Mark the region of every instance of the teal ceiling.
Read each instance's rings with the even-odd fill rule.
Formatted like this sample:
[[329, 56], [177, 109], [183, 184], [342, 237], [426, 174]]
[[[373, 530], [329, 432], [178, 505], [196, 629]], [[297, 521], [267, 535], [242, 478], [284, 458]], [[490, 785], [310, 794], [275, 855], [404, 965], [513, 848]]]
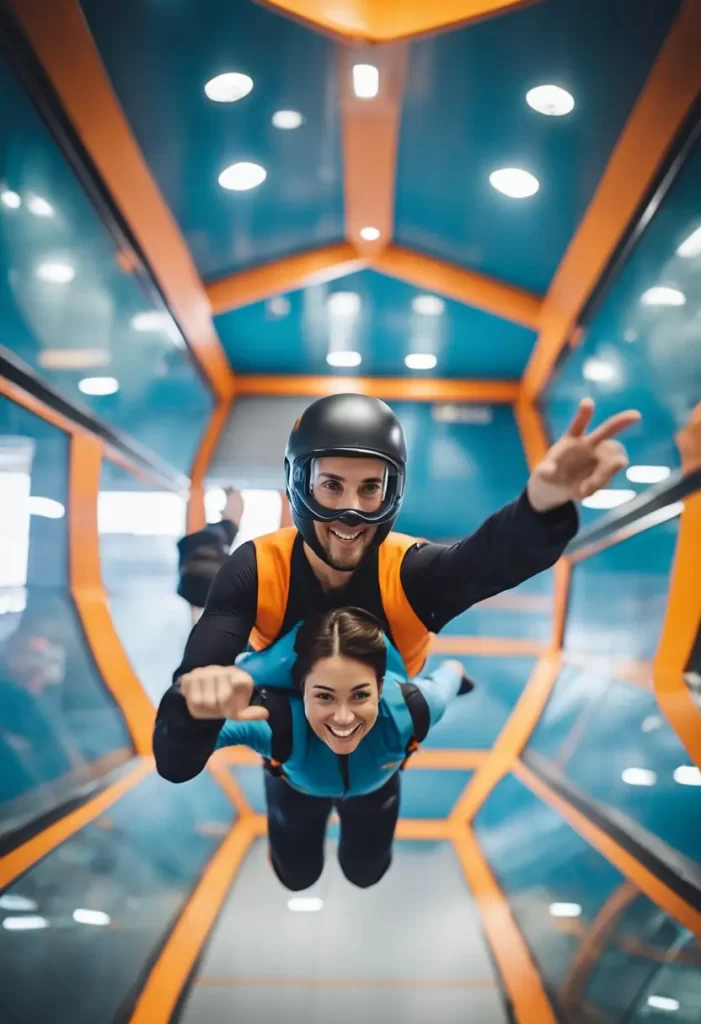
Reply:
[[[343, 375], [400, 376], [406, 373], [404, 358], [411, 353], [431, 354], [437, 358], [436, 368], [416, 375], [433, 377], [518, 379], [523, 372], [537, 335], [531, 330], [459, 303], [444, 299], [444, 310], [439, 316], [415, 313], [411, 302], [424, 293], [400, 281], [367, 270], [216, 316], [215, 325], [234, 369], [242, 373], [298, 374], [323, 374], [333, 372], [325, 360], [330, 347], [358, 351], [363, 361], [357, 368], [335, 370]], [[336, 314], [329, 297], [337, 293], [352, 293], [357, 296], [358, 314], [350, 317]]]
[[[395, 234], [398, 242], [451, 260], [537, 292], [544, 292], [593, 194], [611, 152], [680, 4], [671, 0], [650, 0], [633, 6], [629, 0], [552, 0], [413, 44], [404, 101], [397, 178]], [[547, 118], [531, 110], [524, 97], [531, 88], [545, 83], [559, 85], [571, 93], [576, 103], [571, 115]], [[489, 173], [502, 167], [522, 167], [540, 180], [540, 190], [531, 199], [512, 200], [490, 187]]]
[[[171, 0], [164, 2], [83, 0], [82, 6], [122, 106], [159, 187], [189, 245], [201, 276], [211, 278], [343, 238], [343, 193], [340, 138], [333, 44], [326, 38], [247, 0]], [[225, 72], [240, 72], [253, 79], [253, 91], [236, 103], [219, 103], [208, 100], [203, 88], [210, 79]], [[268, 171], [265, 182], [251, 192], [224, 191], [217, 182], [223, 168], [240, 161], [258, 163]], [[295, 131], [277, 130], [270, 120], [279, 109], [301, 111], [306, 122]]]

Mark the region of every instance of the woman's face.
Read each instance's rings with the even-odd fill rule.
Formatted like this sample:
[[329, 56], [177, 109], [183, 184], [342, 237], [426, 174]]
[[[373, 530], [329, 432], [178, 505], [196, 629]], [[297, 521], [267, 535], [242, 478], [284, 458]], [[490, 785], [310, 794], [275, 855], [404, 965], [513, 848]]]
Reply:
[[307, 677], [304, 686], [304, 701], [306, 717], [312, 729], [336, 754], [345, 755], [352, 753], [357, 747], [364, 735], [371, 730], [377, 720], [380, 694], [377, 680], [372, 669], [361, 662], [338, 655], [318, 660]]

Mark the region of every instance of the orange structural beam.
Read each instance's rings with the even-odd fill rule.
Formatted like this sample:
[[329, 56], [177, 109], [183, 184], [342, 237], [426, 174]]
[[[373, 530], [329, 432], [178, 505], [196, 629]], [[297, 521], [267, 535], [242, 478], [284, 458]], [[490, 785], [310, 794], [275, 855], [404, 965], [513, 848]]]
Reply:
[[436, 0], [428, 5], [424, 0], [329, 0], [259, 0], [262, 4], [326, 32], [348, 39], [378, 43], [441, 31], [517, 8], [538, 0]]
[[699, 567], [701, 563], [701, 491], [684, 501], [671, 577], [667, 608], [661, 636], [653, 666], [654, 689], [660, 706], [697, 766], [701, 767], [701, 715], [685, 682], [684, 674], [701, 625], [701, 587], [699, 583]]
[[511, 1004], [516, 1024], [557, 1024], [557, 1020], [547, 996], [539, 973], [515, 920], [508, 902], [497, 882], [471, 829], [462, 826], [454, 829], [453, 843], [462, 868], [481, 915], [485, 934]]
[[[374, 49], [370, 58], [357, 48], [342, 45], [337, 48], [338, 85], [340, 100], [343, 146], [345, 215], [346, 238], [364, 255], [370, 256], [389, 242], [393, 235], [394, 203], [397, 152], [402, 99], [408, 53], [406, 45], [400, 43]], [[367, 63], [368, 59], [378, 68], [380, 84], [378, 96], [374, 100], [359, 99], [353, 91], [353, 65]], [[364, 238], [364, 229], [371, 228], [378, 234], [378, 238]]]
[[253, 817], [246, 817], [237, 823], [212, 858], [169, 937], [144, 986], [130, 1020], [130, 1024], [168, 1024], [171, 1020], [179, 998], [231, 886], [235, 876], [255, 837]]
[[549, 652], [549, 645], [541, 641], [525, 638], [508, 638], [477, 636], [466, 636], [446, 634], [437, 634], [431, 642], [430, 654], [475, 655], [501, 657], [540, 657]]
[[615, 148], [593, 198], [560, 264], [543, 303], [540, 334], [523, 379], [525, 393], [530, 397], [537, 396], [544, 388], [560, 354], [575, 329], [582, 309], [602, 277], [617, 247], [628, 231], [634, 216], [650, 190], [666, 154], [674, 141], [701, 89], [701, 4], [696, 0], [685, 0]]
[[140, 759], [129, 773], [72, 812], [68, 813], [36, 835], [0, 858], [0, 890], [6, 888], [17, 878], [32, 868], [35, 864], [58, 846], [97, 818], [154, 769], [152, 759]]
[[240, 271], [209, 283], [206, 288], [212, 311], [217, 315], [288, 292], [333, 280], [364, 269], [367, 262], [352, 245], [344, 242], [319, 248], [290, 256], [246, 270]]
[[521, 762], [516, 762], [513, 769], [515, 776], [546, 803], [559, 813], [562, 817], [627, 878], [631, 881], [651, 900], [699, 938], [701, 938], [701, 912], [689, 904], [597, 825], [562, 797]]
[[527, 398], [521, 388], [514, 406], [514, 414], [529, 469], [532, 471], [539, 463], [543, 461], [551, 444], [541, 412], [536, 402]]
[[450, 818], [457, 827], [472, 820], [490, 793], [510, 770], [526, 745], [546, 705], [559, 674], [562, 656], [558, 653], [550, 653], [538, 662], [517, 704], [496, 740], [488, 759], [475, 773], [455, 805]]
[[12, 0], [15, 12], [37, 56], [43, 65], [67, 114], [111, 195], [146, 257], [172, 312], [216, 395], [227, 395], [233, 387], [233, 373], [213, 326], [208, 299], [183, 237], [152, 176], [115, 94], [79, 4], [77, 0]]
[[80, 432], [72, 437], [70, 458], [68, 523], [69, 541], [69, 567], [71, 590], [83, 627], [87, 641], [101, 676], [123, 714], [137, 753], [150, 755], [154, 708], [134, 671], [117, 635], [110, 612], [106, 593], [102, 583], [97, 513], [103, 450], [103, 444], [96, 438]]
[[536, 330], [540, 322], [541, 298], [535, 294], [487, 276], [391, 243], [373, 258], [372, 265], [375, 270], [429, 292], [436, 292], [451, 299]]
[[204, 500], [206, 475], [212, 458], [231, 411], [234, 395], [220, 400], [210, 419], [194, 459], [190, 474], [191, 484], [187, 513], [187, 532], [191, 533], [203, 529], [206, 525], [206, 517]]
[[439, 402], [511, 403], [518, 389], [518, 381], [468, 380], [334, 376], [307, 376], [241, 375], [236, 378], [237, 395], [279, 395], [313, 397], [349, 392], [359, 393], [388, 400], [407, 400]]

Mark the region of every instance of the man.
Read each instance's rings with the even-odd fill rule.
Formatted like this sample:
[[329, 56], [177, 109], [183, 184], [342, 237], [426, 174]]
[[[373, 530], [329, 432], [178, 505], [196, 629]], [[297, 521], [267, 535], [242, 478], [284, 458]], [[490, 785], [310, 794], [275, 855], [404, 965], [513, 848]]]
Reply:
[[154, 751], [159, 772], [173, 781], [184, 781], [199, 773], [213, 750], [224, 719], [249, 720], [266, 716], [264, 708], [250, 706], [230, 667], [249, 642], [256, 649], [264, 649], [306, 617], [335, 607], [358, 606], [374, 613], [401, 654], [410, 676], [421, 670], [433, 634], [471, 606], [520, 583], [554, 565], [578, 529], [575, 503], [605, 486], [629, 461], [615, 436], [640, 418], [635, 410], [618, 414], [587, 435], [594, 409], [593, 401], [584, 399], [570, 427], [532, 473], [521, 497], [492, 516], [473, 534], [452, 545], [426, 543], [390, 531], [402, 504], [406, 467], [406, 450], [402, 428], [390, 408], [378, 399], [344, 393], [317, 400], [300, 416], [291, 433], [285, 457], [287, 490], [295, 526], [242, 545], [227, 561], [214, 580], [202, 617], [192, 631], [173, 687], [165, 694], [158, 712], [154, 735]]

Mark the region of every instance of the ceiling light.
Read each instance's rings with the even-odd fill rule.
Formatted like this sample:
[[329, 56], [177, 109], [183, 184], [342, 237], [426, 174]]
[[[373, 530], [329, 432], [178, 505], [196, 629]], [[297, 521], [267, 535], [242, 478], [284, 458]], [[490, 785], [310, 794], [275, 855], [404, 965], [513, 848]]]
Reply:
[[7, 917], [3, 919], [2, 926], [9, 931], [34, 930], [45, 928], [49, 926], [49, 922], [46, 918], [39, 916], [33, 916]]
[[203, 89], [210, 100], [221, 103], [229, 103], [238, 101], [250, 93], [253, 87], [253, 81], [249, 76], [239, 73], [224, 73], [208, 81]]
[[0, 898], [0, 909], [20, 912], [35, 911], [39, 908], [36, 902], [23, 896], [9, 893], [4, 893]]
[[643, 305], [650, 306], [683, 306], [686, 302], [686, 298], [683, 292], [675, 288], [666, 286], [655, 286], [644, 292], [640, 300]]
[[131, 322], [133, 329], [139, 332], [144, 332], [168, 330], [171, 325], [171, 319], [169, 313], [155, 311], [148, 311], [137, 314], [133, 317]]
[[502, 168], [491, 173], [489, 177], [490, 184], [497, 190], [512, 198], [526, 198], [535, 194], [540, 187], [539, 182], [533, 175], [523, 169], [515, 168]]
[[680, 1009], [680, 1005], [679, 1001], [673, 998], [654, 995], [648, 996], [647, 1005], [655, 1009], [670, 1012], [675, 1012]]
[[585, 379], [594, 382], [611, 382], [617, 378], [617, 370], [615, 365], [608, 360], [594, 357], [590, 357], [585, 361], [582, 369], [582, 373]]
[[563, 116], [571, 112], [575, 105], [573, 96], [564, 89], [555, 85], [542, 85], [533, 88], [526, 94], [526, 101], [532, 109], [546, 116]]
[[623, 335], [623, 340], [628, 343], [632, 343], [636, 341], [638, 336], [636, 331], [633, 329], [627, 329]]
[[355, 94], [358, 98], [367, 99], [373, 98], [377, 96], [379, 89], [379, 71], [377, 67], [367, 64], [358, 64], [353, 66], [353, 87]]
[[701, 771], [697, 766], [683, 765], [675, 769], [674, 774], [674, 779], [679, 785], [696, 786], [701, 786]]
[[27, 203], [28, 208], [33, 215], [44, 217], [51, 217], [54, 213], [53, 207], [43, 198], [39, 196], [31, 196]]
[[109, 915], [101, 911], [85, 909], [76, 909], [73, 913], [73, 919], [78, 923], [97, 926], [105, 926], [111, 924], [111, 919]]
[[277, 110], [272, 117], [272, 123], [274, 127], [283, 130], [293, 130], [298, 128], [302, 125], [304, 120], [302, 116], [298, 111], [290, 110]]
[[405, 364], [408, 369], [417, 370], [432, 370], [437, 364], [437, 359], [435, 355], [426, 353], [414, 353], [406, 356], [405, 360]]
[[244, 191], [252, 189], [260, 185], [267, 178], [267, 172], [262, 166], [249, 162], [238, 162], [224, 169], [219, 175], [218, 182], [222, 188], [234, 191]]
[[361, 228], [360, 233], [361, 238], [366, 241], [375, 241], [379, 239], [381, 233], [379, 229], [371, 226]]
[[362, 360], [360, 353], [348, 349], [343, 351], [329, 352], [327, 356], [327, 362], [330, 366], [338, 368], [348, 368], [355, 367], [361, 364]]
[[289, 314], [291, 307], [289, 299], [284, 296], [273, 296], [268, 300], [266, 305], [269, 314], [275, 318], [283, 318]]
[[557, 902], [550, 905], [549, 910], [550, 915], [557, 918], [576, 918], [582, 915], [582, 906], [576, 903], [561, 903]]
[[73, 267], [65, 263], [44, 263], [37, 267], [36, 274], [41, 280], [52, 283], [59, 283], [66, 284], [72, 282], [75, 276], [75, 271]]
[[653, 484], [661, 482], [668, 478], [671, 473], [671, 469], [665, 466], [643, 465], [638, 465], [627, 468], [626, 475], [628, 480], [634, 483], [647, 484]]
[[119, 384], [116, 378], [112, 377], [91, 377], [82, 379], [78, 385], [79, 390], [86, 395], [97, 396], [103, 396], [113, 394], [119, 390]]
[[309, 897], [293, 897], [286, 902], [289, 910], [299, 912], [315, 912], [323, 909], [323, 900], [319, 898]]
[[28, 500], [28, 510], [30, 514], [46, 518], [55, 519], [63, 518], [65, 514], [65, 508], [63, 504], [53, 499], [31, 495]]
[[342, 318], [357, 316], [360, 311], [361, 303], [360, 297], [357, 293], [349, 292], [335, 292], [330, 294], [327, 300], [327, 307], [331, 316]]
[[604, 510], [613, 509], [631, 500], [636, 497], [636, 492], [628, 489], [601, 489], [583, 500], [582, 503], [587, 508]]
[[439, 316], [443, 314], [445, 307], [443, 299], [433, 295], [418, 295], [412, 301], [412, 310], [417, 314], [427, 316]]
[[7, 207], [11, 209], [18, 209], [21, 205], [21, 198], [19, 194], [10, 190], [4, 190], [0, 195], [0, 201]]
[[647, 769], [631, 767], [624, 770], [621, 776], [623, 782], [629, 785], [638, 786], [650, 787], [655, 785], [657, 781], [657, 776], [655, 772]]
[[642, 721], [641, 729], [644, 733], [648, 733], [656, 731], [662, 727], [664, 723], [661, 717], [657, 715], [649, 715]]
[[693, 258], [701, 255], [701, 227], [699, 227], [686, 239], [680, 245], [677, 250], [677, 254], [684, 258]]

